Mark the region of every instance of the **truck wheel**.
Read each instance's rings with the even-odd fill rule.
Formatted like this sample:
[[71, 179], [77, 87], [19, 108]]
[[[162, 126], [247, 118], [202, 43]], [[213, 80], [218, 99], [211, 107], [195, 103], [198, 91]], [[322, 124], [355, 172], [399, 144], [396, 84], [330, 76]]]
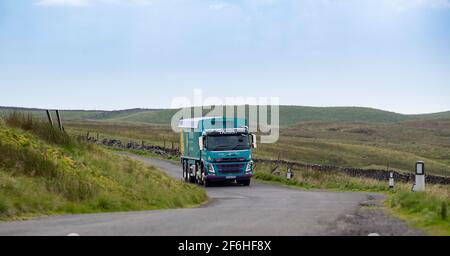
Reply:
[[[194, 172], [194, 176], [190, 175], [189, 176], [189, 181], [190, 183], [194, 183], [194, 184], [197, 182], [195, 170]], [[189, 168], [190, 170], [190, 165]]]
[[195, 181], [195, 177], [192, 177], [190, 174], [190, 166], [187, 160], [186, 162], [185, 160], [184, 164], [183, 177], [184, 175], [185, 182], [192, 183], [196, 182]]
[[196, 183], [196, 177], [194, 176], [189, 176], [189, 182], [192, 183]]
[[197, 162], [196, 167], [196, 176], [195, 174], [196, 179], [196, 183], [200, 185], [204, 184], [203, 183], [202, 174], [200, 167], [200, 166]]
[[197, 184], [202, 185], [201, 180], [197, 175], [198, 175], [196, 172], [195, 179], [196, 179], [195, 182]]

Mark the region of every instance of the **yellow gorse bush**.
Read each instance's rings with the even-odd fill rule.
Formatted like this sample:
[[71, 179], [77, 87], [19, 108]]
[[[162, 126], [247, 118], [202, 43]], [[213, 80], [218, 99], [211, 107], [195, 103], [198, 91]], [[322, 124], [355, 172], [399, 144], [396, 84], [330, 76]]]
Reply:
[[0, 127], [0, 142], [4, 144], [7, 144], [12, 145], [18, 147], [25, 147], [32, 146], [32, 142], [29, 137], [28, 137], [24, 134], [20, 134], [14, 133], [11, 129], [3, 128], [5, 127]]
[[77, 166], [76, 162], [70, 156], [66, 155], [57, 148], [42, 144], [35, 143], [39, 140], [34, 139], [31, 135], [23, 133], [24, 134], [19, 134], [15, 130], [14, 133], [11, 129], [0, 127], [0, 142], [7, 145], [12, 146], [15, 148], [27, 148], [36, 152], [41, 152], [42, 156], [46, 159], [51, 161], [58, 165], [61, 165], [65, 167], [74, 168]]

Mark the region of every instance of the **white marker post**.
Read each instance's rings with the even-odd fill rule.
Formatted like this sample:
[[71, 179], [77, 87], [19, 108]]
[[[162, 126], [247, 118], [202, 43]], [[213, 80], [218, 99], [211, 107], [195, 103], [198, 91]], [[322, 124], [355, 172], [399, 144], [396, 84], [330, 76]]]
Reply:
[[416, 192], [426, 191], [425, 190], [425, 165], [423, 161], [417, 161], [416, 164], [416, 170], [415, 183], [413, 187], [413, 191]]
[[293, 174], [290, 168], [289, 168], [286, 175], [286, 178], [289, 180], [293, 178]]
[[393, 172], [390, 172], [389, 177], [389, 188], [392, 189], [393, 189], [395, 184], [394, 180], [394, 176]]

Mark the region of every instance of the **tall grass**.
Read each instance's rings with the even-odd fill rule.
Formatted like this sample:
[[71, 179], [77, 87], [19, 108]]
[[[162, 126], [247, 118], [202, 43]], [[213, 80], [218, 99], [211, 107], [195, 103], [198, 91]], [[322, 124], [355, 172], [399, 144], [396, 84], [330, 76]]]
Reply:
[[257, 172], [255, 172], [255, 178], [261, 180], [275, 182], [291, 186], [295, 186], [310, 189], [326, 189], [342, 191], [375, 191], [373, 192], [389, 191], [388, 186], [376, 180], [365, 178], [351, 177], [341, 173], [335, 172], [320, 172], [315, 170], [299, 169], [292, 170], [294, 173], [294, 178], [289, 180], [286, 178], [286, 174], [288, 167], [283, 165], [279, 167], [280, 175], [275, 175], [270, 172], [274, 169], [274, 165], [258, 164], [257, 168]]
[[[4, 123], [8, 126], [19, 129], [15, 131], [9, 130], [2, 130], [0, 134], [0, 154], [2, 157], [0, 160], [0, 166], [9, 171], [14, 175], [22, 175], [35, 178], [42, 178], [45, 182], [46, 189], [52, 192], [57, 193], [70, 200], [83, 200], [91, 197], [95, 195], [98, 189], [88, 181], [83, 173], [74, 171], [78, 167], [72, 165], [73, 159], [71, 155], [76, 152], [80, 153], [88, 150], [91, 146], [83, 142], [73, 138], [64, 132], [52, 126], [43, 120], [34, 118], [31, 114], [25, 114], [13, 112], [2, 118]], [[42, 142], [30, 135], [30, 133], [42, 140]]]
[[0, 124], [0, 219], [8, 219], [31, 214], [74, 213], [137, 210], [185, 207], [201, 203], [207, 199], [205, 191], [198, 187], [174, 180], [153, 167], [149, 167], [127, 158], [117, 156], [104, 149], [71, 137], [40, 120], [36, 120], [29, 116], [14, 113], [3, 118]]
[[413, 224], [423, 228], [433, 234], [450, 236], [450, 221], [447, 215], [447, 209], [450, 204], [450, 191], [448, 187], [432, 186], [428, 186], [426, 192], [422, 192], [414, 193], [405, 189], [401, 189], [389, 195], [387, 202], [387, 205], [392, 209], [394, 213], [400, 217], [402, 217]]
[[2, 118], [6, 125], [28, 131], [36, 135], [42, 139], [50, 143], [66, 146], [74, 146], [74, 140], [66, 133], [53, 126], [49, 122], [43, 121], [45, 120], [35, 118], [32, 114], [28, 113], [15, 112], [11, 112], [6, 115]]

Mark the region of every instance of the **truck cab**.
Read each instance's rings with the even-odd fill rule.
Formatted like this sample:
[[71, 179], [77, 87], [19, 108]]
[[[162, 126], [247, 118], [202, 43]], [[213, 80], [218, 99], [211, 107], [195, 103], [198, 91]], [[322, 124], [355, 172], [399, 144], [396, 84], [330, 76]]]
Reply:
[[252, 151], [256, 146], [256, 136], [250, 133], [245, 119], [216, 117], [186, 119], [180, 120], [179, 125], [181, 129], [180, 138], [181, 160], [183, 168], [183, 177], [187, 182], [203, 184], [207, 186], [215, 182], [234, 182], [246, 186], [250, 185], [251, 178], [253, 174], [254, 166], [252, 158]]

